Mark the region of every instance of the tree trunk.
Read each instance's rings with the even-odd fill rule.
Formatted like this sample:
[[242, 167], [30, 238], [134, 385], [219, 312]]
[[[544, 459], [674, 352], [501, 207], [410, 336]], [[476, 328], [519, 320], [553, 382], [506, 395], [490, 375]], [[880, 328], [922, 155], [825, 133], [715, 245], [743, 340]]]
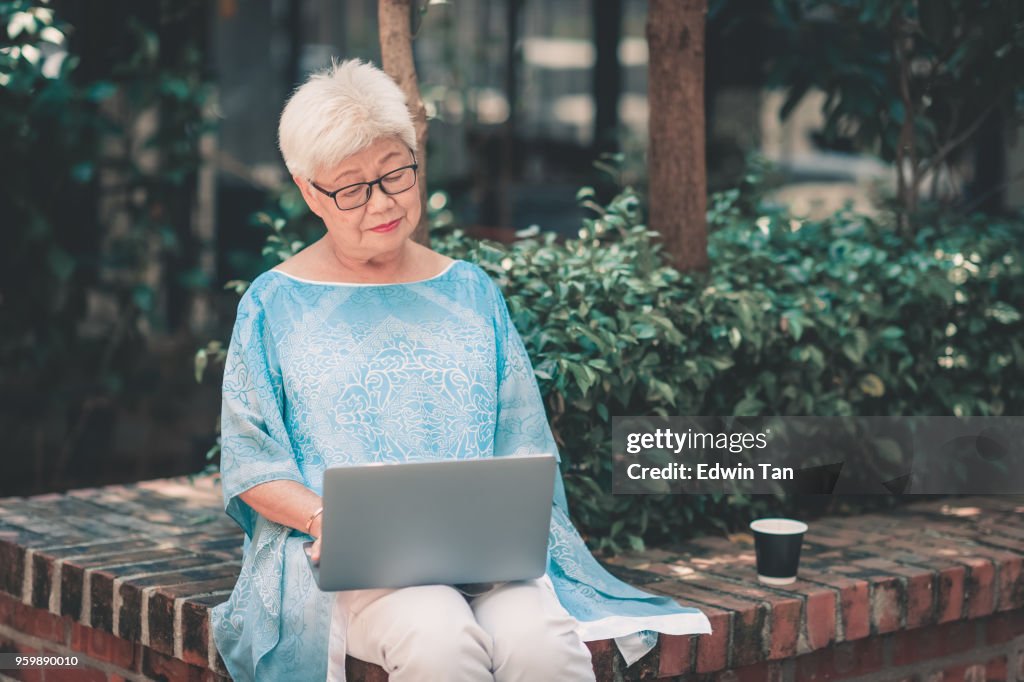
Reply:
[[704, 105], [704, 31], [707, 0], [650, 0], [646, 30], [649, 49], [649, 74], [648, 93], [649, 111], [648, 180], [649, 227], [662, 235], [666, 253], [676, 267], [684, 271], [708, 269], [706, 210], [707, 179], [706, 174]]
[[422, 209], [420, 222], [413, 235], [413, 240], [429, 246], [429, 222], [427, 214], [426, 147], [428, 132], [425, 107], [420, 96], [412, 49], [411, 19], [412, 0], [380, 0], [378, 6], [379, 34], [383, 70], [397, 82], [405, 94], [416, 131], [417, 145], [417, 162], [419, 166], [419, 180], [418, 185]]

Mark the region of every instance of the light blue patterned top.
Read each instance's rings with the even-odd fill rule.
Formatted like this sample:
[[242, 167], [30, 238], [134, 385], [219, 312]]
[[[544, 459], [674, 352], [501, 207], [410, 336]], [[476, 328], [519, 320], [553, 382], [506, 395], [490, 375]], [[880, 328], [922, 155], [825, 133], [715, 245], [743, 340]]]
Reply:
[[[221, 429], [221, 472], [226, 511], [245, 530], [243, 566], [230, 599], [212, 610], [213, 638], [234, 680], [325, 680], [333, 595], [321, 592], [313, 581], [301, 545], [309, 536], [261, 517], [238, 497], [247, 489], [270, 480], [294, 480], [320, 493], [325, 468], [363, 463], [557, 453], [530, 360], [499, 289], [479, 266], [459, 260], [437, 276], [419, 282], [377, 285], [311, 282], [272, 269], [255, 279], [240, 300], [224, 371]], [[614, 638], [629, 664], [654, 647], [657, 631], [674, 634], [711, 633], [710, 622], [698, 609], [679, 606], [671, 598], [645, 593], [616, 579], [595, 561], [569, 519], [561, 474], [556, 481], [547, 573], [563, 606], [578, 620], [584, 641]]]

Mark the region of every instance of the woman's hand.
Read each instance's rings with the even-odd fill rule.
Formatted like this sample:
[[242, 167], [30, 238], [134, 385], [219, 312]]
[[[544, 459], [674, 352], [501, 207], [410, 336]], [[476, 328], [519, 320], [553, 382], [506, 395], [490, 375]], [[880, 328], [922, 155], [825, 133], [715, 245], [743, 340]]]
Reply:
[[322, 532], [321, 515], [315, 519], [310, 529], [310, 533], [315, 539], [309, 553], [311, 560], [317, 565], [319, 562], [321, 550], [321, 536]]

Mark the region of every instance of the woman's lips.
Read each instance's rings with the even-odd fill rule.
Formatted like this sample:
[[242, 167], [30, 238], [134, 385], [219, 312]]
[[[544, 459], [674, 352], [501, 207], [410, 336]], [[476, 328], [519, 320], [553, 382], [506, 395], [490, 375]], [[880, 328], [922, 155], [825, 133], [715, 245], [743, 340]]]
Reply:
[[371, 231], [382, 233], [388, 232], [394, 229], [399, 223], [401, 219], [397, 219], [392, 222], [377, 226], [378, 227], [371, 228]]

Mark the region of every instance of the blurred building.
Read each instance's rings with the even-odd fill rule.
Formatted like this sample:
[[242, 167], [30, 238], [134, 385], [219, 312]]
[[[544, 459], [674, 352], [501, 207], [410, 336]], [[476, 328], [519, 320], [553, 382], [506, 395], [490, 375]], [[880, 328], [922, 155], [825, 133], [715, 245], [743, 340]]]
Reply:
[[[431, 0], [419, 20], [414, 48], [422, 94], [430, 117], [428, 179], [431, 189], [444, 189], [460, 224], [520, 229], [533, 224], [568, 235], [575, 234], [582, 216], [573, 198], [579, 185], [601, 183], [605, 177], [591, 166], [601, 151], [616, 150], [625, 155], [619, 180], [643, 187], [647, 127], [647, 49], [645, 37], [646, 0], [562, 0], [553, 3], [524, 0]], [[218, 0], [211, 14], [209, 55], [218, 87], [221, 122], [218, 140], [217, 223], [222, 243], [258, 245], [255, 235], [239, 233], [265, 189], [288, 181], [275, 144], [277, 119], [288, 93], [311, 71], [329, 64], [332, 57], [379, 60], [376, 0], [269, 0], [261, 2]], [[731, 186], [745, 171], [747, 153], [757, 150], [780, 168], [787, 183], [775, 196], [799, 213], [826, 213], [851, 199], [858, 208], [871, 211], [873, 199], [896, 185], [893, 168], [869, 156], [818, 148], [812, 138], [822, 124], [821, 97], [812, 92], [784, 123], [777, 118], [783, 96], [763, 88], [763, 70], [771, 39], [751, 28], [726, 28], [728, 18], [716, 17], [707, 25], [708, 171], [711, 190]], [[1008, 154], [1008, 178], [1024, 169], [1024, 146], [1018, 141]], [[1024, 206], [1024, 182], [1008, 187], [1010, 206]], [[952, 179], [937, 186], [958, 191]], [[970, 168], [959, 169], [960, 180], [970, 175]]]

